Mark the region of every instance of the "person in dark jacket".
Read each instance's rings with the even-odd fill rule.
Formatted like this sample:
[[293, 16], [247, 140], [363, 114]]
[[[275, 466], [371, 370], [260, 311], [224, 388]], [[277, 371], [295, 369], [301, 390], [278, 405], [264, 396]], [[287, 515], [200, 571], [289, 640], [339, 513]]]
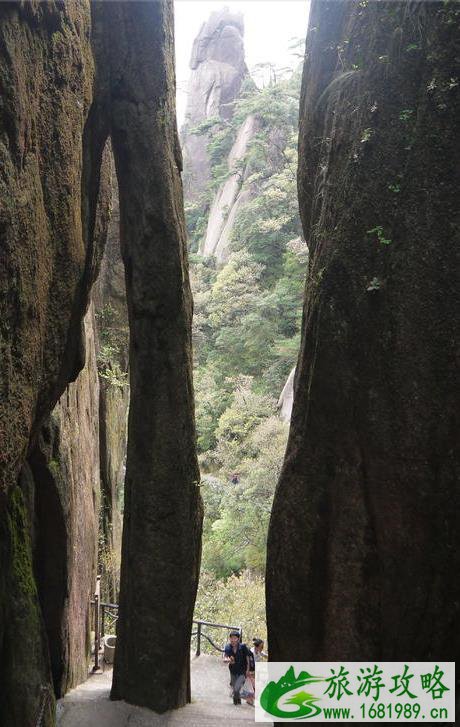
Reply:
[[240, 643], [240, 634], [237, 630], [229, 633], [229, 643], [225, 646], [224, 655], [224, 661], [229, 664], [230, 676], [230, 683], [232, 688], [233, 704], [236, 705], [241, 704], [240, 691], [250, 671], [250, 653], [248, 647], [244, 644]]

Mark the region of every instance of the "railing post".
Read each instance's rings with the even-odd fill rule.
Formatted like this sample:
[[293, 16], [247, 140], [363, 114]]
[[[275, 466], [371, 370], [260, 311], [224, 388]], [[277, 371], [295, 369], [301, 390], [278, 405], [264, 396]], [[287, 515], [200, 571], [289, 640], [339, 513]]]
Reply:
[[197, 624], [197, 643], [196, 656], [200, 656], [201, 650], [201, 629], [202, 625], [200, 621]]
[[103, 643], [103, 641], [105, 634], [105, 606], [103, 603], [101, 606], [101, 639]]
[[96, 672], [100, 670], [99, 660], [100, 642], [100, 576], [97, 576], [96, 583], [96, 588], [94, 597], [95, 613], [95, 652], [93, 672]]

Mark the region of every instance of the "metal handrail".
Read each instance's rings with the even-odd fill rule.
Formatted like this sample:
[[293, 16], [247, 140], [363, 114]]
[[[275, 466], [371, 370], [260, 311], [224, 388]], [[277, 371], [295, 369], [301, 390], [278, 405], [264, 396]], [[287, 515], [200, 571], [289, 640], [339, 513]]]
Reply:
[[202, 620], [193, 620], [193, 624], [194, 623], [198, 624], [199, 623], [203, 625], [213, 627], [224, 628], [230, 630], [237, 630], [241, 632], [241, 626], [234, 626], [226, 624], [222, 624], [209, 622]]
[[[103, 606], [107, 608], [112, 608], [117, 609], [119, 608], [119, 604], [115, 604], [101, 601], [100, 600], [99, 604], [101, 607]], [[91, 599], [93, 600], [90, 600], [90, 604], [93, 605], [95, 604], [95, 600]]]
[[[106, 615], [110, 615], [115, 622], [119, 616], [109, 612], [113, 610], [119, 611], [119, 605], [112, 603], [102, 601], [100, 597], [100, 576], [97, 576], [96, 589], [94, 594], [94, 598], [89, 601], [94, 608], [95, 647], [93, 671], [98, 671], [100, 667], [99, 662], [99, 654], [101, 647], [101, 642], [105, 635], [105, 623]], [[241, 640], [242, 639], [243, 631], [241, 626], [236, 626], [225, 624], [193, 619], [192, 623], [197, 625], [196, 631], [192, 631], [191, 637], [197, 637], [196, 656], [200, 656], [201, 652], [201, 637], [205, 638], [211, 645], [215, 649], [223, 654], [224, 649], [217, 645], [209, 635], [203, 632], [203, 627], [212, 628], [220, 628], [229, 631], [238, 631]]]
[[100, 597], [100, 576], [98, 576], [96, 582], [96, 589], [94, 594], [94, 598], [90, 600], [91, 606], [94, 606], [94, 629], [95, 633], [94, 654], [94, 661], [93, 672], [100, 672], [100, 652], [105, 634], [106, 619], [108, 615], [113, 622], [117, 621], [119, 615], [110, 612], [119, 610], [119, 604], [102, 601]]
[[243, 631], [241, 626], [233, 626], [226, 624], [213, 623], [201, 620], [193, 620], [193, 623], [197, 624], [197, 630], [192, 633], [192, 637], [196, 635], [197, 639], [196, 656], [200, 656], [201, 652], [201, 637], [206, 638], [209, 643], [222, 654], [225, 650], [216, 645], [208, 635], [202, 631], [202, 626], [205, 626], [213, 628], [223, 628], [230, 631], [238, 631], [242, 640]]
[[[216, 650], [224, 654], [225, 648], [222, 648], [213, 642], [213, 640], [206, 634], [202, 632], [199, 637], [204, 637]], [[198, 631], [192, 632], [192, 637], [198, 635]], [[197, 649], [197, 651], [196, 655], [199, 656], [200, 654]]]

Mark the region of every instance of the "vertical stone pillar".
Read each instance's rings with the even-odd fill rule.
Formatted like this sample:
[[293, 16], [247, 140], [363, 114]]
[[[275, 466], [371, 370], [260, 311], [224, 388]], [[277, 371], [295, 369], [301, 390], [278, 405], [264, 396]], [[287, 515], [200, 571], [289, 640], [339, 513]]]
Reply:
[[185, 704], [190, 699], [189, 670], [191, 624], [199, 572], [201, 524], [201, 504], [195, 444], [191, 346], [191, 322], [192, 304], [188, 278], [179, 150], [175, 119], [172, 2], [106, 3], [105, 20], [111, 60], [111, 134], [119, 187], [122, 254], [125, 266], [130, 335], [130, 403], [121, 576], [120, 609], [112, 697], [162, 712]]

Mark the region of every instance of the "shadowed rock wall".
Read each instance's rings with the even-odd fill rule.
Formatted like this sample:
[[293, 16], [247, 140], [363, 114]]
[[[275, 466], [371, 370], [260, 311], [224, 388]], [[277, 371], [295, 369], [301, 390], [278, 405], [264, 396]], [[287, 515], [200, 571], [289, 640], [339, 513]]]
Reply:
[[268, 542], [267, 603], [270, 655], [273, 660], [454, 660], [460, 649], [459, 525], [460, 493], [454, 477], [458, 469], [458, 431], [455, 426], [458, 403], [455, 399], [455, 314], [459, 304], [454, 250], [458, 247], [459, 148], [458, 143], [459, 91], [459, 9], [455, 3], [316, 2], [312, 4], [300, 113], [299, 200], [305, 236], [310, 250], [301, 349], [297, 368], [291, 430], [284, 466], [274, 501]]
[[[2, 172], [0, 178], [0, 309], [1, 331], [0, 379], [1, 395], [0, 426], [0, 668], [0, 725], [26, 725], [36, 723], [45, 687], [52, 693], [49, 648], [33, 567], [32, 537], [39, 543], [42, 534], [30, 507], [31, 470], [23, 465], [27, 455], [34, 448], [40, 428], [69, 381], [74, 380], [85, 361], [82, 321], [88, 302], [88, 293], [100, 259], [101, 245], [94, 235], [102, 149], [94, 148], [90, 114], [94, 77], [90, 38], [89, 6], [85, 3], [2, 3], [0, 7], [0, 40], [2, 103], [0, 122], [0, 151]], [[56, 539], [64, 549], [65, 522], [56, 520]], [[54, 724], [52, 696], [42, 724]], [[55, 498], [49, 509], [60, 512]], [[17, 483], [22, 468], [20, 487]]]
[[80, 321], [74, 322], [89, 269], [94, 265], [94, 251], [86, 248], [81, 212], [82, 198], [82, 137], [92, 95], [93, 66], [89, 42], [89, 18], [82, 5], [23, 4], [3, 3], [1, 7], [2, 86], [5, 90], [1, 119], [2, 189], [2, 259], [0, 287], [2, 294], [2, 400], [5, 405], [1, 421], [2, 449], [2, 492], [14, 484], [29, 443], [31, 429], [37, 431], [42, 416], [57, 401], [69, 378], [76, 377], [82, 365], [82, 341]]
[[185, 230], [180, 176], [181, 162], [175, 118], [172, 3], [138, 3], [105, 5], [108, 48], [117, 50], [111, 59], [112, 77], [117, 83], [111, 90], [111, 134], [119, 187], [122, 254], [125, 266], [130, 335], [130, 402], [119, 618], [112, 697], [152, 708], [159, 712], [185, 704], [190, 698], [189, 669], [191, 624], [199, 570], [201, 523], [201, 501], [199, 493], [199, 474], [196, 457], [191, 374], [191, 300], [186, 262]]
[[[201, 510], [195, 444], [190, 339], [191, 299], [186, 265], [180, 155], [175, 122], [172, 3], [89, 3], [77, 0], [69, 3], [4, 3], [0, 5], [0, 77], [3, 93], [0, 123], [1, 262], [0, 275], [1, 332], [0, 617], [0, 725], [35, 725], [46, 688], [51, 696], [42, 724], [54, 724], [52, 690], [59, 694], [83, 675], [88, 592], [93, 572], [98, 485], [94, 465], [97, 458], [96, 383], [84, 394], [78, 389], [69, 388], [50, 422], [46, 421], [59, 398], [85, 364], [85, 349], [82, 323], [101, 258], [107, 222], [108, 191], [101, 181], [101, 163], [107, 136], [112, 135], [120, 193], [121, 234], [131, 332], [130, 349], [132, 406], [130, 415], [126, 513], [118, 653], [113, 694], [161, 711], [184, 704], [190, 697], [188, 665], [192, 614], [199, 569]], [[86, 430], [78, 432], [84, 452], [78, 451], [76, 432], [86, 417]], [[75, 560], [76, 546], [85, 555], [85, 563]]]
[[42, 428], [38, 443], [28, 459], [34, 480], [35, 510], [35, 535], [34, 550], [35, 572], [44, 623], [47, 635], [55, 694], [62, 697], [68, 689], [86, 680], [88, 671], [90, 632], [89, 595], [94, 591], [99, 519], [99, 388], [95, 352], [95, 325], [93, 308], [91, 305], [84, 320], [86, 351], [86, 364], [75, 382], [70, 384]]

